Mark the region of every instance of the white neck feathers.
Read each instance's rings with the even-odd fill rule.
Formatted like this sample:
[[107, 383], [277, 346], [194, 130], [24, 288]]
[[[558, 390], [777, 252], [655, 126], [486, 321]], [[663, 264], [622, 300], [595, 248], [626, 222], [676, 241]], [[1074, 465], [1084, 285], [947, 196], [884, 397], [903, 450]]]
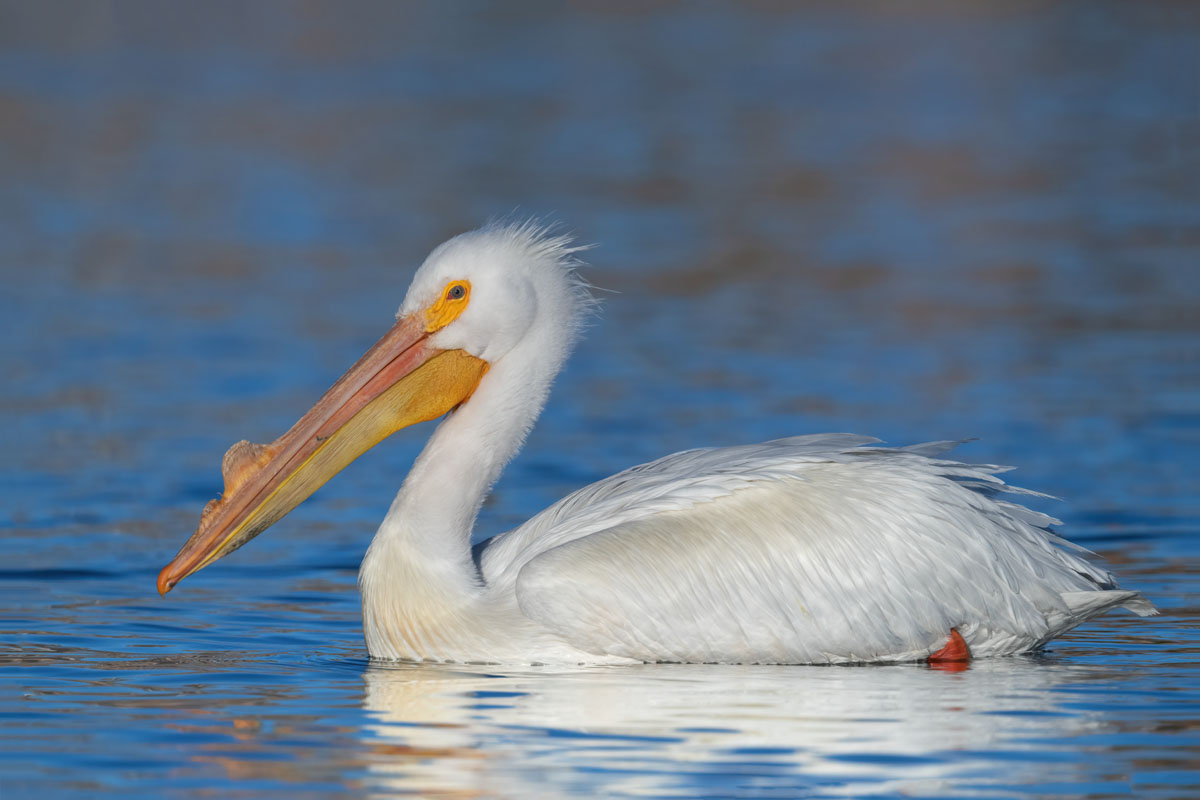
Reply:
[[[368, 550], [359, 574], [369, 646], [373, 627], [401, 618], [413, 620], [410, 627], [420, 628], [429, 617], [470, 613], [471, 604], [485, 591], [471, 557], [471, 533], [481, 504], [508, 462], [516, 455], [541, 411], [553, 381], [571, 350], [589, 295], [572, 270], [571, 252], [565, 239], [547, 239], [542, 232], [527, 226], [492, 230], [485, 243], [494, 250], [496, 236], [523, 258], [508, 258], [509, 280], [525, 283], [514, 295], [530, 298], [518, 311], [529, 316], [518, 321], [524, 330], [502, 354], [489, 359], [489, 368], [471, 398], [441, 422], [412, 468]], [[471, 331], [458, 330], [449, 342], [470, 352], [487, 352], [487, 342], [476, 349], [469, 339]], [[420, 648], [411, 643], [408, 652], [398, 652], [399, 657], [418, 655]], [[488, 302], [488, 295], [473, 290], [472, 302]], [[418, 635], [400, 631], [390, 635], [405, 638]], [[466, 236], [483, 236], [488, 229]]]

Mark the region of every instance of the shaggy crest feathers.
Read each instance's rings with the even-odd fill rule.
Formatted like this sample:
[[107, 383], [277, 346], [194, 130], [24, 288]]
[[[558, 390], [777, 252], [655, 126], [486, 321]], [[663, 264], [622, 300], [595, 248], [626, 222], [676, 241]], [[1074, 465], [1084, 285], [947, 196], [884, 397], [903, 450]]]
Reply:
[[492, 219], [474, 234], [482, 236], [495, 236], [517, 250], [524, 252], [530, 262], [556, 265], [566, 282], [572, 302], [572, 317], [575, 321], [572, 331], [572, 342], [579, 336], [590, 316], [598, 312], [600, 303], [593, 293], [594, 287], [579, 274], [578, 270], [588, 265], [575, 255], [593, 249], [595, 244], [576, 244], [574, 234], [562, 230], [561, 223], [532, 218], [521, 220]]

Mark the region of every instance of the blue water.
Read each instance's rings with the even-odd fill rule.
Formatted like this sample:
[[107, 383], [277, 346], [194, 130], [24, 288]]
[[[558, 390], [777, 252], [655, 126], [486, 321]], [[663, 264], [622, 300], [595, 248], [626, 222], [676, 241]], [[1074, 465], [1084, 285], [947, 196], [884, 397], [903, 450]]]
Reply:
[[[1181, 3], [932, 4], [921, 7], [761, 4], [254, 4], [247, 8], [123, 2], [0, 5], [0, 383], [5, 458], [0, 459], [0, 797], [942, 797], [1192, 797], [1200, 795], [1200, 543], [1200, 5]], [[673, 450], [840, 429], [900, 442], [975, 437], [962, 458], [1019, 465], [1013, 481], [1065, 499], [1039, 504], [1163, 610], [1161, 618], [1103, 617], [1032, 656], [980, 662], [957, 674], [916, 666], [861, 668], [662, 666], [574, 669], [369, 665], [362, 646], [355, 580], [359, 558], [428, 429], [409, 430], [368, 454], [267, 534], [159, 599], [153, 580], [220, 489], [219, 458], [232, 441], [274, 439], [387, 327], [415, 266], [442, 238], [511, 211], [557, 217], [597, 247], [587, 255], [604, 306], [553, 394], [545, 415], [483, 511], [481, 535], [507, 529], [579, 485]]]

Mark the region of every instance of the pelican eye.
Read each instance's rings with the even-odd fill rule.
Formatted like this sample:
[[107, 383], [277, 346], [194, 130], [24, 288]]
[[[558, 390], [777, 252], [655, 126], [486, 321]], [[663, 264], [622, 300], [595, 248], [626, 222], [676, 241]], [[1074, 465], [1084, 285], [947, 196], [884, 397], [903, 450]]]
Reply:
[[426, 331], [431, 332], [441, 329], [456, 319], [466, 308], [469, 303], [470, 291], [471, 287], [469, 281], [459, 279], [451, 282], [446, 285], [443, 293], [435, 303], [426, 309]]

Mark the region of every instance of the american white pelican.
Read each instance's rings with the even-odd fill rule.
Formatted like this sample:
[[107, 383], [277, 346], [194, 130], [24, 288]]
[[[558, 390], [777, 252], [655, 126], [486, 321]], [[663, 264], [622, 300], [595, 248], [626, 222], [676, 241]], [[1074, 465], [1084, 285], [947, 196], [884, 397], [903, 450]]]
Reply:
[[1047, 529], [1057, 521], [1003, 498], [1019, 491], [994, 477], [1002, 468], [945, 460], [949, 442], [890, 449], [871, 445], [877, 440], [845, 434], [802, 436], [746, 446], [685, 451], [631, 469], [576, 491], [519, 527], [472, 548], [471, 531], [481, 503], [539, 415], [591, 302], [569, 242], [533, 224], [491, 225], [438, 246], [418, 270], [392, 327], [286, 434], [268, 446], [239, 441], [223, 458], [224, 494], [204, 509], [198, 529], [158, 577], [159, 592], [242, 545], [273, 524], [364, 451], [402, 427], [446, 415], [419, 456], [369, 547], [360, 571], [365, 640], [371, 657], [385, 659], [518, 663], [680, 662], [819, 663], [952, 660], [1029, 651], [1111, 607], [1123, 606], [1141, 616], [1157, 613], [1140, 592], [1120, 590], [1113, 575], [1065, 548], [1073, 547]]

